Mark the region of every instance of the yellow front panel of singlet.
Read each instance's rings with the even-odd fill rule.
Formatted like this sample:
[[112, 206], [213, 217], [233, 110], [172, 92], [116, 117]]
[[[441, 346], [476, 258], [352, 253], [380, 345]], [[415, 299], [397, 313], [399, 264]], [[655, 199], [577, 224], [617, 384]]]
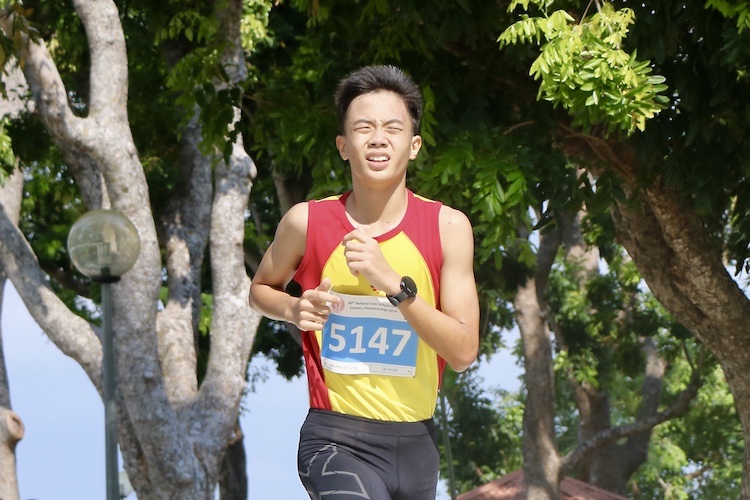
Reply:
[[[409, 422], [424, 420], [432, 417], [435, 408], [439, 379], [437, 354], [419, 338], [418, 342], [415, 377], [400, 377], [372, 374], [357, 375], [336, 373], [324, 369], [325, 382], [328, 389], [332, 411], [379, 420]], [[394, 237], [380, 244], [383, 254], [397, 273], [412, 277], [417, 285], [419, 296], [435, 308], [433, 285], [429, 269], [420, 253], [406, 235], [400, 233]], [[321, 280], [326, 277], [331, 279], [333, 292], [352, 295], [385, 295], [374, 290], [367, 279], [362, 276], [356, 277], [349, 270], [343, 252], [343, 246], [338, 246], [322, 269]], [[322, 344], [322, 332], [317, 332], [318, 346]]]

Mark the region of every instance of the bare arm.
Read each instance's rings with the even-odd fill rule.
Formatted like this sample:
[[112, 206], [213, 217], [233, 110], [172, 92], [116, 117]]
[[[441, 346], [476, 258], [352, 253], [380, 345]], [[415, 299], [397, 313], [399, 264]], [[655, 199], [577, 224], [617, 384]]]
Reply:
[[284, 289], [296, 270], [305, 251], [308, 215], [307, 203], [301, 203], [291, 208], [280, 222], [273, 242], [266, 252], [252, 281], [248, 298], [250, 306], [269, 318], [294, 323], [301, 331], [321, 330], [330, 312], [327, 303], [338, 302], [339, 298], [328, 293], [330, 282], [327, 278], [316, 289], [304, 291], [300, 298], [290, 296]]
[[477, 355], [479, 343], [479, 304], [473, 268], [473, 232], [469, 221], [464, 214], [457, 210], [444, 206], [440, 213], [440, 230], [444, 261], [440, 278], [440, 301], [442, 311], [438, 311], [418, 297], [412, 301], [406, 301], [400, 305], [401, 311], [423, 340], [435, 350], [456, 371], [464, 371], [473, 363]]
[[[473, 269], [473, 234], [469, 220], [460, 211], [444, 206], [441, 210], [439, 218], [441, 241], [444, 258], [440, 279], [440, 299], [442, 311], [436, 309], [419, 297], [402, 302], [399, 307], [405, 318], [421, 338], [443, 358], [455, 371], [463, 371], [471, 365], [477, 356], [479, 341], [479, 305]], [[375, 240], [365, 234], [362, 227], [344, 237], [345, 253], [349, 266], [354, 274], [363, 273], [374, 287], [393, 295], [400, 291], [400, 276], [388, 265]]]

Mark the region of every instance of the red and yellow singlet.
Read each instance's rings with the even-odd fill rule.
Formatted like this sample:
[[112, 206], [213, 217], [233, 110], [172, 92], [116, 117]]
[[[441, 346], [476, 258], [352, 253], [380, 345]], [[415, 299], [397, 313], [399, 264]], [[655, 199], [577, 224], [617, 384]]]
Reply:
[[[354, 229], [345, 212], [346, 194], [308, 203], [309, 213], [305, 254], [294, 277], [304, 291], [318, 286], [325, 276], [331, 279], [333, 292], [362, 297], [362, 302], [371, 301], [375, 307], [360, 305], [354, 309], [377, 311], [363, 319], [343, 317], [327, 321], [325, 332], [303, 332], [303, 350], [307, 373], [311, 407], [384, 421], [413, 422], [432, 418], [445, 362], [411, 330], [405, 322], [391, 321], [387, 313], [401, 314], [384, 297], [384, 293], [374, 290], [365, 277], [352, 275], [345, 261], [342, 243], [343, 237]], [[404, 218], [397, 227], [376, 238], [385, 257], [397, 273], [410, 276], [416, 282], [419, 296], [433, 307], [439, 308], [439, 277], [443, 260], [438, 221], [441, 204], [415, 195], [408, 190], [408, 207]], [[356, 360], [355, 366], [382, 367], [386, 368], [353, 373], [336, 368], [338, 356], [343, 358]], [[400, 372], [395, 376], [387, 372], [391, 369]]]

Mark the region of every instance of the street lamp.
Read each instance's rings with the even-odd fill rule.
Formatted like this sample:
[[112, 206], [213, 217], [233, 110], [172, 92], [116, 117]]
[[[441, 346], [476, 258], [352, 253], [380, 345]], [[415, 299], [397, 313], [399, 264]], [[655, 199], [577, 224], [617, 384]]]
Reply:
[[105, 444], [107, 500], [120, 500], [117, 454], [117, 429], [115, 399], [116, 380], [112, 320], [111, 284], [119, 281], [120, 277], [134, 265], [140, 250], [140, 241], [136, 228], [129, 219], [117, 211], [105, 209], [98, 209], [86, 213], [74, 223], [68, 235], [67, 246], [69, 255], [75, 267], [93, 281], [101, 284], [102, 318], [102, 342], [103, 398], [105, 413]]

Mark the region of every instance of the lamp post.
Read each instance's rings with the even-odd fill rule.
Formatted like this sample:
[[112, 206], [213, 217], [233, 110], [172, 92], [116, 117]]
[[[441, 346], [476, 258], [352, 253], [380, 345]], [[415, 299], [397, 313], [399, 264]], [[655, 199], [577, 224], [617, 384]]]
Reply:
[[111, 284], [119, 281], [120, 277], [134, 265], [140, 250], [140, 242], [136, 228], [130, 220], [122, 214], [114, 210], [98, 209], [86, 213], [74, 223], [68, 235], [67, 246], [69, 255], [75, 267], [93, 281], [101, 284], [102, 320], [102, 388], [105, 413], [105, 445], [107, 500], [120, 500], [117, 452], [117, 430], [115, 397], [116, 379], [112, 319]]

